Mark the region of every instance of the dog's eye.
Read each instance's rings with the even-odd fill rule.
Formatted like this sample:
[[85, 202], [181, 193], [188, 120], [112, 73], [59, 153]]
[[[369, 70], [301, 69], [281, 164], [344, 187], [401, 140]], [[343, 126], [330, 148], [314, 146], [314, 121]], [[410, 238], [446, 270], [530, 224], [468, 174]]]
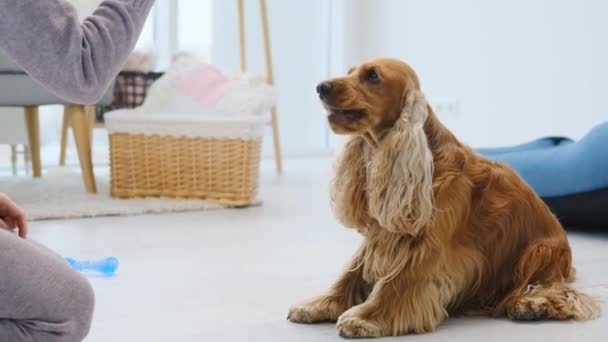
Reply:
[[368, 81], [372, 83], [377, 84], [381, 81], [380, 80], [379, 76], [376, 71], [372, 70], [370, 70], [366, 75], [367, 82]]

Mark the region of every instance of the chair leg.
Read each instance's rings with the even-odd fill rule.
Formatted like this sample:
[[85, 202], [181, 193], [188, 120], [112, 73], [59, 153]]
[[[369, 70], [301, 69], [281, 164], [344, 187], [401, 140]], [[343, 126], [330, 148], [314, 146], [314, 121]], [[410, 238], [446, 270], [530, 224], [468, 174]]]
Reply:
[[72, 127], [78, 153], [84, 183], [87, 192], [92, 193], [96, 193], [97, 191], [95, 178], [93, 170], [91, 143], [90, 122], [84, 106], [80, 105], [66, 105], [66, 111], [69, 113], [70, 121]]
[[95, 126], [95, 106], [87, 106], [85, 110], [86, 110], [87, 116], [87, 121], [89, 125], [89, 137], [91, 145], [91, 149], [92, 148], [93, 140], [93, 134]]
[[[66, 162], [66, 158], [68, 137], [68, 133], [70, 125], [70, 114], [67, 109], [67, 105], [64, 110], [62, 126], [61, 133], [61, 138], [60, 153], [59, 166], [65, 166]], [[89, 124], [89, 137], [92, 147], [93, 131], [95, 123], [95, 106], [87, 106], [85, 109], [86, 115], [86, 119]]]
[[42, 166], [41, 166], [40, 143], [39, 114], [38, 107], [25, 107], [25, 116], [28, 134], [29, 146], [31, 153], [32, 164], [33, 174], [34, 177], [41, 177]]
[[59, 166], [65, 166], [66, 162], [66, 154], [67, 148], [68, 134], [70, 122], [70, 116], [66, 106], [64, 109], [61, 132], [60, 151]]

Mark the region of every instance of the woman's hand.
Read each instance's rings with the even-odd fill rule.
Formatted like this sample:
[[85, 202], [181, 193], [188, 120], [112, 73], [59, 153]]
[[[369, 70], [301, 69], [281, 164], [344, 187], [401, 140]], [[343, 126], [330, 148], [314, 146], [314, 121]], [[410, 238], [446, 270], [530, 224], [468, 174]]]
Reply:
[[24, 211], [16, 206], [5, 194], [0, 193], [0, 229], [3, 229], [11, 231], [18, 230], [18, 233], [21, 238], [25, 238], [27, 235], [28, 227], [27, 226], [26, 215]]

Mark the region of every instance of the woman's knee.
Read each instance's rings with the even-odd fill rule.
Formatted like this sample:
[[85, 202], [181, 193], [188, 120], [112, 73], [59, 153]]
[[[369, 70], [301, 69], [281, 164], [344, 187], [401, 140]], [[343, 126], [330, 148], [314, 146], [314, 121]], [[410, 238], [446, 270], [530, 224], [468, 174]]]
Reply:
[[88, 280], [69, 266], [62, 257], [54, 255], [49, 250], [48, 267], [51, 271], [49, 276], [53, 284], [46, 288], [47, 292], [44, 306], [46, 306], [45, 311], [50, 309], [53, 311], [48, 313], [48, 317], [60, 322], [65, 322], [58, 333], [59, 336], [63, 335], [65, 339], [59, 339], [59, 341], [81, 341], [88, 335], [91, 325], [95, 304], [95, 297], [93, 288]]
[[88, 334], [90, 330], [95, 304], [95, 297], [93, 289], [88, 280], [78, 273], [70, 269], [68, 272], [64, 270], [60, 289], [56, 289], [58, 292], [54, 294], [59, 299], [54, 310], [56, 313], [56, 319], [64, 324], [57, 325], [58, 329], [55, 333], [57, 338], [57, 342], [71, 342], [82, 341]]
[[44, 247], [30, 241], [20, 239], [6, 232], [0, 231], [0, 272], [1, 276], [0, 287], [0, 318], [7, 320], [5, 326], [10, 327], [10, 322], [14, 322], [15, 330], [4, 329], [5, 334], [13, 333], [16, 337], [24, 333], [28, 336], [45, 336], [40, 338], [21, 339], [17, 338], [6, 338], [0, 333], [0, 341], [54, 341], [69, 342], [80, 341], [86, 337], [90, 329], [95, 300], [93, 290], [88, 280], [69, 266], [62, 257]]
[[61, 290], [51, 288], [46, 292], [47, 298], [45, 305], [53, 306], [44, 310], [53, 312], [36, 319], [16, 319], [0, 322], [0, 341], [65, 342], [82, 342], [90, 331], [95, 299], [93, 290], [88, 281], [78, 274], [74, 273], [64, 273], [62, 278]]
[[95, 304], [95, 297], [93, 289], [88, 281], [82, 276], [78, 275], [78, 281], [75, 281], [70, 294], [72, 302], [66, 316], [70, 323], [70, 331], [66, 332], [71, 338], [70, 341], [81, 341], [87, 336], [90, 330]]

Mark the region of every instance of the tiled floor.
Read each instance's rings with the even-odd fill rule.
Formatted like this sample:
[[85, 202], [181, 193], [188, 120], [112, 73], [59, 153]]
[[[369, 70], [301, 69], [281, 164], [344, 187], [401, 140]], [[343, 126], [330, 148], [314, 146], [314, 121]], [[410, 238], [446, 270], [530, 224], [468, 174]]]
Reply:
[[[216, 341], [340, 341], [332, 324], [307, 326], [295, 325], [285, 320], [288, 307], [294, 302], [319, 292], [328, 285], [357, 246], [359, 239], [354, 232], [341, 228], [332, 218], [328, 204], [327, 185], [331, 162], [327, 160], [301, 160], [288, 162], [284, 177], [275, 176], [269, 163], [264, 164], [262, 187], [263, 206], [258, 208], [149, 216], [32, 223], [32, 237], [50, 246], [64, 255], [82, 258], [117, 256], [122, 262], [119, 275], [114, 278], [90, 278], [96, 290], [98, 302], [93, 330], [87, 342]], [[608, 319], [605, 314], [600, 320], [586, 323], [560, 322], [524, 323], [478, 318], [451, 318], [433, 334], [386, 340], [420, 341], [608, 341]], [[579, 278], [579, 286], [608, 300], [608, 235], [587, 235], [574, 232], [571, 236]]]

